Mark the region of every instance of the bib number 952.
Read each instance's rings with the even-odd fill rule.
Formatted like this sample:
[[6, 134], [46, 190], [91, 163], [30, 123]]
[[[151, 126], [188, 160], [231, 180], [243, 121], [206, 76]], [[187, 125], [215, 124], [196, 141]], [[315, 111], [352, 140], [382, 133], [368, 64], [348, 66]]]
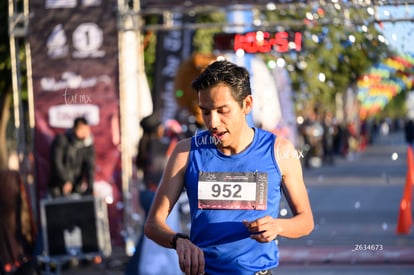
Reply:
[[250, 201], [254, 201], [256, 198], [256, 184], [248, 182], [240, 183], [218, 182], [200, 182], [198, 191], [199, 199], [218, 200], [231, 200]]
[[211, 188], [212, 188], [212, 196], [216, 198], [222, 197], [227, 198], [241, 198], [241, 192], [242, 186], [239, 184], [233, 184], [235, 185], [229, 184], [224, 184], [221, 186], [218, 184], [213, 184]]

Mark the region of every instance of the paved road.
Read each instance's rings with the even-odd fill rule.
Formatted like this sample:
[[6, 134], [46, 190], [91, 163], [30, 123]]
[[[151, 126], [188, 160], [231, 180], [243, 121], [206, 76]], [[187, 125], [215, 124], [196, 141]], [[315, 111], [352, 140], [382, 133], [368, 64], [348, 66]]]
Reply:
[[281, 259], [281, 266], [277, 269], [279, 274], [299, 274], [301, 269], [308, 274], [386, 274], [414, 274], [414, 234], [402, 235], [396, 234], [396, 226], [400, 203], [403, 193], [407, 166], [406, 162], [407, 148], [401, 132], [387, 137], [383, 137], [353, 161], [349, 161], [343, 158], [337, 158], [335, 166], [328, 166], [304, 171], [305, 180], [308, 188], [316, 224], [314, 232], [310, 236], [296, 240], [280, 239]]
[[[320, 274], [324, 275], [333, 274], [414, 274], [414, 232], [404, 236], [396, 234], [396, 225], [400, 201], [402, 197], [406, 171], [406, 152], [407, 148], [404, 142], [402, 133], [397, 133], [381, 138], [353, 161], [338, 157], [334, 166], [327, 166], [305, 170], [304, 175], [308, 188], [315, 219], [315, 230], [310, 236], [296, 240], [286, 239], [279, 239], [281, 260], [281, 264], [275, 271], [279, 274]], [[116, 248], [113, 256], [102, 264], [66, 270], [62, 274], [123, 274], [123, 264], [127, 259], [120, 248]], [[281, 207], [287, 207], [285, 203]]]

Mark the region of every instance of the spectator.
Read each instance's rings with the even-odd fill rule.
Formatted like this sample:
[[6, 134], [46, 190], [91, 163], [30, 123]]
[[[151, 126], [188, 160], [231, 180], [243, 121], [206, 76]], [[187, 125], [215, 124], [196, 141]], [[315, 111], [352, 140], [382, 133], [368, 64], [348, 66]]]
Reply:
[[334, 163], [334, 150], [335, 128], [334, 119], [332, 113], [330, 112], [326, 112], [325, 115], [323, 122], [323, 136], [322, 140], [323, 148], [323, 162], [324, 164], [333, 165]]
[[90, 127], [86, 119], [82, 117], [78, 117], [74, 121], [73, 127], [62, 134], [56, 136], [52, 144], [51, 153], [51, 172], [49, 182], [49, 193], [55, 198], [72, 194], [89, 195], [93, 194], [94, 171], [95, 165], [95, 151]]
[[[138, 145], [138, 154], [136, 160], [136, 167], [143, 172], [143, 188], [140, 192], [140, 203], [146, 215], [148, 213], [154, 196], [166, 165], [167, 159], [178, 139], [178, 135], [181, 131], [180, 125], [174, 120], [170, 120], [162, 124], [157, 113], [154, 113], [141, 120], [140, 125], [143, 130], [143, 134]], [[146, 237], [142, 233], [136, 245], [134, 254], [129, 261], [125, 274], [130, 275], [156, 275], [160, 274], [171, 275], [175, 275], [180, 274], [176, 252], [165, 249]], [[178, 231], [180, 228], [180, 218], [178, 208], [174, 208], [169, 218], [168, 223]], [[154, 257], [158, 259], [155, 265], [153, 261]]]
[[414, 123], [412, 119], [408, 119], [405, 124], [405, 128], [404, 126], [405, 132], [405, 140], [408, 144], [408, 145], [412, 146], [414, 142]]
[[22, 179], [17, 170], [0, 170], [0, 261], [0, 274], [5, 274], [26, 275], [37, 274], [35, 266], [35, 261], [32, 257], [34, 246], [35, 228], [29, 199]]

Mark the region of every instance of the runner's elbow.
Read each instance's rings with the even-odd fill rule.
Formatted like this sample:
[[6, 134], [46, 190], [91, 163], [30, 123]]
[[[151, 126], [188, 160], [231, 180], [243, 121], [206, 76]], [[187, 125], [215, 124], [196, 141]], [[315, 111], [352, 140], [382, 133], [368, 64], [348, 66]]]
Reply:
[[150, 239], [153, 239], [152, 234], [155, 231], [151, 228], [153, 228], [153, 223], [150, 222], [152, 221], [147, 220], [144, 224], [144, 230], [143, 228], [144, 234], [144, 235]]
[[295, 237], [299, 238], [307, 236], [311, 234], [314, 229], [314, 222], [313, 215], [311, 214], [305, 214], [307, 215], [303, 215], [302, 218], [299, 231], [297, 231], [298, 235]]
[[303, 236], [307, 236], [307, 235], [311, 234], [314, 229], [314, 221], [313, 216], [310, 216], [307, 222], [306, 221], [306, 226], [304, 228]]

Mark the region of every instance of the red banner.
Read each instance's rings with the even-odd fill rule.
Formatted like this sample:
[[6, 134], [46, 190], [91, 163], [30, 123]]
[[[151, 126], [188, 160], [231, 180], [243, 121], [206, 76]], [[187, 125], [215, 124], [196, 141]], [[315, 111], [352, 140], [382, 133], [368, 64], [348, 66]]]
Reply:
[[117, 17], [116, 13], [117, 1], [113, 0], [104, 1], [98, 0], [67, 0], [63, 1], [47, 0], [31, 0], [30, 5], [30, 44], [32, 52], [32, 61], [35, 119], [35, 152], [36, 178], [39, 199], [46, 196], [46, 190], [49, 173], [49, 163], [50, 145], [56, 134], [61, 133], [72, 126], [74, 118], [81, 115], [86, 117], [91, 125], [94, 140], [96, 155], [95, 188], [101, 190], [106, 190], [106, 195], [110, 196], [113, 201], [109, 206], [109, 217], [111, 225], [111, 235], [114, 242], [120, 242], [121, 219], [122, 215], [116, 207], [118, 201], [122, 201], [121, 172], [119, 91], [118, 46]]

